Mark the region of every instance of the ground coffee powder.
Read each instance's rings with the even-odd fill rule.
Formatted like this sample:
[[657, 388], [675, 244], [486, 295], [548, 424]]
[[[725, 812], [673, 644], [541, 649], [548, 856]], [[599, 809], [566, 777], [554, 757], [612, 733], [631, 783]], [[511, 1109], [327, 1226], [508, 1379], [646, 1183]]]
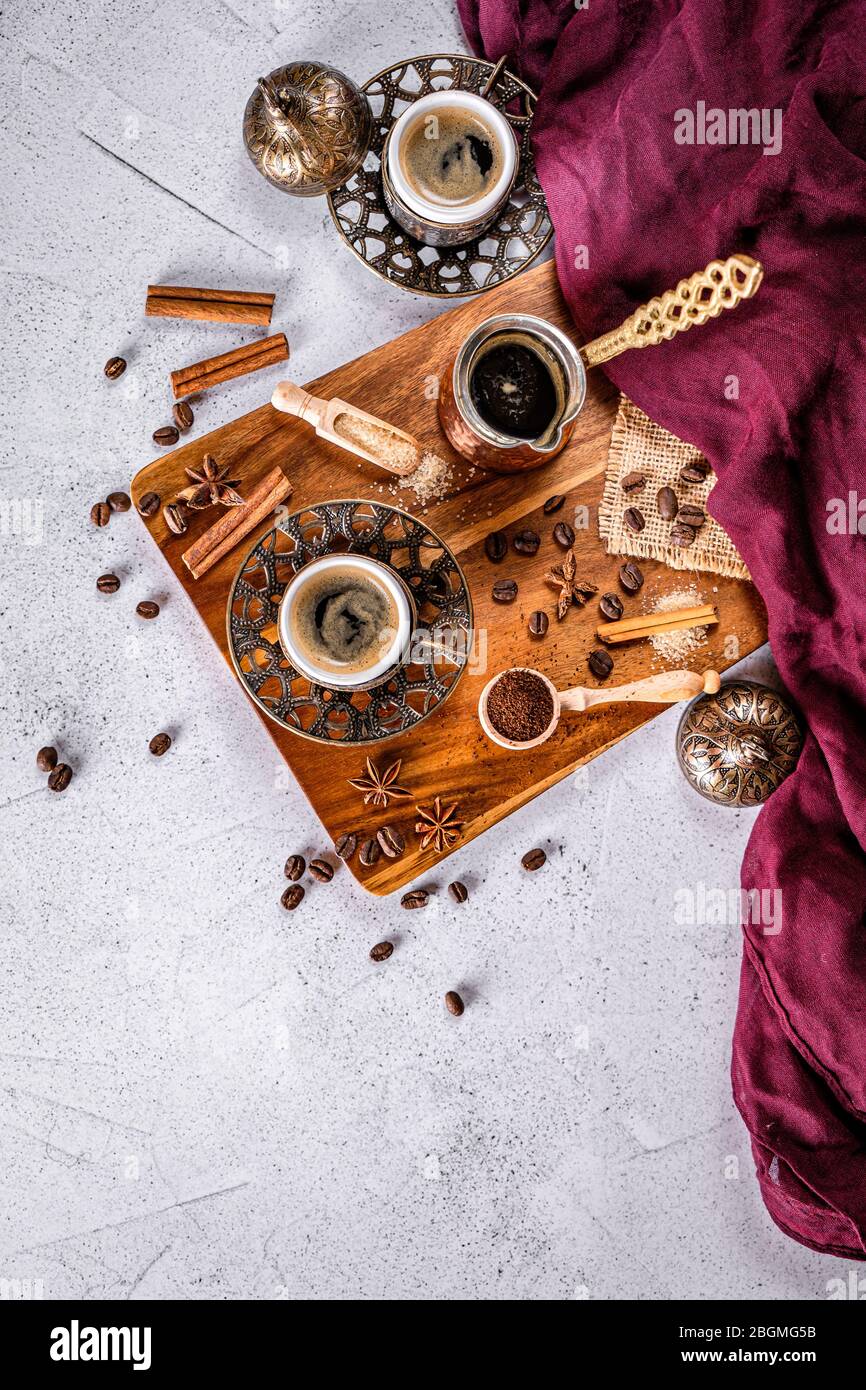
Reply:
[[554, 702], [549, 688], [539, 676], [525, 669], [514, 668], [503, 673], [492, 687], [487, 700], [487, 715], [492, 726], [501, 736], [516, 742], [526, 742], [539, 736], [548, 728], [554, 716]]

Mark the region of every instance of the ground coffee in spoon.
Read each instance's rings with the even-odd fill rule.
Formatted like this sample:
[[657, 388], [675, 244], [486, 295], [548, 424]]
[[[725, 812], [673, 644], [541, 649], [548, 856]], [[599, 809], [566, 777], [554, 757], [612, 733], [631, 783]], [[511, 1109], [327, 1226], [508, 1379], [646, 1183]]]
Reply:
[[503, 737], [516, 742], [526, 742], [538, 737], [546, 731], [554, 717], [554, 702], [549, 688], [539, 676], [525, 669], [513, 668], [503, 673], [492, 687], [487, 699], [487, 716], [492, 727]]

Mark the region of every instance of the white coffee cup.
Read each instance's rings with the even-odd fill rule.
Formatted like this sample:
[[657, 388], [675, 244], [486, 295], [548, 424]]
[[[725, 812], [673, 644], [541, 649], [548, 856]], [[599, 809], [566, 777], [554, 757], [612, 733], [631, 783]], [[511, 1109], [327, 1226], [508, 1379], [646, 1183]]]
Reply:
[[[435, 232], [439, 231], [451, 241], [464, 234], [468, 240], [494, 218], [507, 200], [516, 178], [519, 164], [519, 148], [511, 124], [505, 115], [489, 101], [473, 93], [450, 89], [431, 93], [410, 104], [390, 129], [384, 152], [384, 192], [393, 216], [412, 234], [436, 244]], [[418, 121], [423, 122], [440, 109], [459, 106], [476, 113], [480, 120], [490, 127], [499, 144], [502, 154], [502, 169], [494, 184], [479, 198], [457, 206], [449, 206], [423, 197], [408, 182], [402, 170], [400, 155], [403, 140]]]
[[[283, 652], [294, 667], [315, 684], [342, 689], [362, 690], [381, 683], [403, 660], [408, 649], [414, 624], [414, 607], [408, 590], [400, 578], [393, 570], [368, 556], [350, 553], [336, 553], [310, 561], [289, 581], [280, 603], [278, 618], [278, 635]], [[392, 600], [397, 614], [397, 625], [383, 634], [382, 649], [378, 661], [361, 671], [341, 671], [318, 666], [305, 651], [300, 650], [292, 634], [292, 613], [309, 583], [329, 569], [354, 570], [383, 589]]]

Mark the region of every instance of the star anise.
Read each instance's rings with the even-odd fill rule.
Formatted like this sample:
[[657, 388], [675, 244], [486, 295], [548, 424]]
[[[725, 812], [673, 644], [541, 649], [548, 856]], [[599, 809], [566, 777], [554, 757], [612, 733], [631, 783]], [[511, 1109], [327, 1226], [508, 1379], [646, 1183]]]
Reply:
[[576, 573], [576, 558], [573, 548], [567, 551], [562, 564], [545, 573], [545, 581], [552, 587], [560, 590], [557, 602], [557, 619], [562, 621], [571, 606], [583, 606], [591, 595], [597, 592], [597, 587], [586, 581], [577, 581], [575, 577]]
[[236, 490], [238, 480], [228, 480], [229, 465], [219, 468], [213, 456], [205, 454], [200, 471], [189, 468], [184, 469], [193, 485], [183, 490], [178, 497], [192, 510], [200, 510], [212, 505], [236, 506], [242, 504], [244, 499]]
[[420, 818], [415, 826], [416, 833], [421, 839], [421, 849], [425, 851], [432, 843], [438, 854], [452, 847], [460, 837], [460, 833], [466, 822], [455, 817], [458, 802], [444, 808], [440, 797], [436, 796], [431, 809], [416, 805], [416, 811]]
[[409, 791], [397, 783], [402, 760], [398, 760], [387, 767], [384, 772], [380, 772], [368, 756], [366, 763], [366, 775], [356, 779], [348, 779], [351, 786], [364, 793], [364, 803], [379, 807], [386, 807], [392, 799], [410, 796]]

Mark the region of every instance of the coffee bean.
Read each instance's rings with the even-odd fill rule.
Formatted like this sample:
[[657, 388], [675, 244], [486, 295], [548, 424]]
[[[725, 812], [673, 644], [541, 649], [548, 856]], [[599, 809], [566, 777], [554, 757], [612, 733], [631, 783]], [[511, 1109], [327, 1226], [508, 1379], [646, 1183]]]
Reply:
[[305, 890], [302, 885], [295, 883], [286, 888], [281, 896], [280, 902], [284, 909], [291, 911], [295, 910], [304, 898], [305, 894]]
[[528, 622], [528, 628], [531, 635], [537, 638], [542, 638], [547, 634], [549, 627], [549, 618], [547, 613], [542, 610], [535, 610], [530, 615]]
[[110, 573], [99, 576], [96, 582], [96, 586], [99, 592], [107, 594], [112, 594], [118, 591], [120, 584], [120, 580], [117, 575]]
[[671, 521], [676, 517], [679, 506], [677, 495], [672, 487], [664, 486], [657, 492], [657, 503], [659, 514], [664, 521]]
[[152, 437], [154, 442], [161, 447], [169, 447], [178, 442], [179, 436], [179, 430], [174, 426], [164, 426], [155, 430]]
[[104, 367], [104, 373], [106, 377], [112, 380], [119, 378], [126, 369], [127, 363], [121, 356], [115, 356], [108, 359]]
[[677, 522], [683, 524], [688, 525], [696, 531], [700, 529], [706, 522], [706, 514], [700, 506], [686, 503], [681, 506], [676, 517]]
[[335, 843], [335, 852], [339, 858], [345, 862], [349, 862], [353, 857], [356, 851], [357, 845], [357, 835], [351, 831], [340, 836]]
[[72, 778], [72, 769], [64, 763], [58, 763], [51, 772], [48, 778], [48, 786], [52, 791], [61, 792], [67, 788]]
[[625, 591], [630, 594], [638, 593], [644, 582], [644, 577], [642, 572], [636, 564], [631, 561], [622, 565], [619, 571], [619, 581]]
[[131, 500], [128, 494], [122, 491], [115, 491], [108, 494], [106, 501], [113, 512], [123, 513], [129, 510], [131, 506]]
[[105, 502], [97, 502], [91, 507], [90, 518], [92, 524], [98, 527], [102, 527], [107, 526], [110, 520], [111, 512], [109, 505]]
[[401, 906], [406, 909], [419, 909], [426, 906], [429, 899], [429, 895], [427, 891], [422, 889], [418, 889], [405, 893], [401, 899]]
[[688, 483], [700, 483], [705, 481], [710, 471], [710, 465], [702, 460], [696, 461], [682, 468], [679, 475], [681, 480]]
[[494, 531], [487, 536], [484, 543], [485, 552], [488, 559], [493, 563], [500, 563], [507, 553], [508, 549], [507, 537], [503, 531]]
[[144, 494], [140, 499], [138, 505], [138, 509], [141, 516], [148, 517], [155, 515], [159, 509], [161, 500], [158, 494], [152, 491]]
[[312, 860], [309, 866], [309, 872], [315, 879], [321, 883], [328, 883], [333, 879], [335, 870], [332, 865], [324, 859], [318, 858]]
[[284, 867], [284, 876], [292, 882], [296, 882], [302, 877], [306, 867], [306, 862], [303, 856], [296, 854], [289, 856]]
[[502, 580], [494, 584], [492, 590], [492, 597], [495, 602], [502, 604], [510, 604], [516, 599], [518, 592], [518, 586], [516, 582], [512, 580]]
[[565, 495], [553, 495], [544, 502], [543, 509], [545, 515], [552, 515], [561, 509], [566, 500]]
[[523, 868], [528, 871], [532, 872], [541, 868], [546, 862], [547, 857], [545, 851], [540, 848], [534, 848], [523, 855], [521, 861]]
[[153, 737], [149, 743], [149, 750], [152, 755], [156, 757], [162, 757], [169, 750], [172, 745], [172, 739], [166, 732], [160, 732]]
[[625, 493], [630, 494], [642, 490], [646, 482], [646, 477], [641, 471], [631, 471], [621, 479], [621, 485], [622, 489]]
[[445, 996], [445, 1005], [450, 1014], [456, 1017], [460, 1017], [464, 1012], [464, 1003], [460, 995], [455, 991], [448, 991]]
[[173, 418], [176, 426], [183, 433], [187, 432], [192, 426], [194, 422], [194, 414], [188, 402], [184, 401], [179, 401], [174, 404], [172, 410]]
[[624, 611], [622, 602], [618, 596], [613, 592], [603, 594], [599, 602], [599, 608], [602, 615], [609, 621], [618, 621], [622, 616]]
[[646, 522], [642, 513], [637, 507], [630, 507], [625, 510], [623, 518], [625, 524], [632, 532], [639, 533], [644, 529]]
[[468, 896], [468, 891], [465, 885], [459, 881], [454, 881], [448, 885], [448, 891], [453, 900], [459, 904], [466, 903]]
[[683, 549], [687, 548], [693, 544], [696, 538], [696, 532], [693, 527], [684, 523], [678, 522], [674, 524], [671, 530], [669, 539], [671, 544], [676, 548]]
[[160, 611], [159, 605], [153, 601], [146, 600], [138, 603], [136, 607], [136, 613], [142, 618], [148, 620], [156, 618]]
[[182, 534], [187, 531], [188, 523], [184, 508], [178, 503], [169, 503], [163, 509], [163, 516], [169, 530], [178, 535]]
[[361, 862], [365, 867], [369, 867], [373, 865], [378, 861], [381, 851], [377, 840], [373, 839], [367, 839], [361, 846], [359, 857]]
[[588, 660], [589, 669], [597, 679], [603, 680], [610, 676], [613, 669], [613, 661], [608, 652], [602, 649], [596, 649], [590, 653]]
[[393, 954], [394, 946], [390, 941], [382, 941], [373, 946], [369, 953], [371, 960], [376, 963], [381, 963], [387, 960]]
[[560, 521], [553, 529], [553, 538], [558, 545], [565, 549], [569, 549], [574, 543], [575, 539], [575, 533], [572, 527], [568, 523]]
[[392, 859], [401, 856], [405, 848], [405, 841], [403, 836], [398, 830], [391, 826], [385, 826], [378, 831], [376, 837], [383, 854]]
[[56, 767], [58, 756], [56, 748], [52, 746], [43, 746], [38, 752], [36, 756], [36, 761], [38, 769], [43, 772], [49, 773]]
[[530, 529], [524, 529], [517, 533], [513, 538], [513, 546], [516, 553], [532, 556], [536, 554], [540, 545], [540, 537], [536, 532]]

